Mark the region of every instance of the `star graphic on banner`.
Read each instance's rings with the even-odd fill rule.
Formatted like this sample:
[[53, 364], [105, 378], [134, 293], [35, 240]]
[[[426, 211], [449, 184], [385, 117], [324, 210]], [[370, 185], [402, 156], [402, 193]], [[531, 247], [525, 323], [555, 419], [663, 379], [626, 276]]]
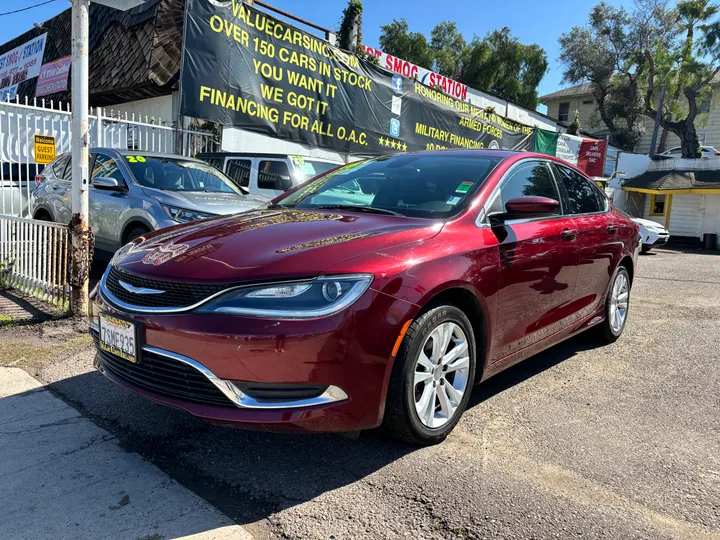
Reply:
[[394, 150], [397, 147], [396, 142], [394, 139], [391, 143], [391, 146]]
[[385, 144], [385, 140], [384, 137], [381, 136], [378, 140], [378, 142], [380, 145], [384, 145]]
[[407, 144], [403, 143], [402, 148], [403, 151], [407, 151]]

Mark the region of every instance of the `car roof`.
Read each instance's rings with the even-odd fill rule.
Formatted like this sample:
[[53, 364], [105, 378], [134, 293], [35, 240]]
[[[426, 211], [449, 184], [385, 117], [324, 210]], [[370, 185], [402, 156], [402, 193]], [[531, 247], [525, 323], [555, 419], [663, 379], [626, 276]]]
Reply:
[[202, 161], [193, 157], [178, 155], [178, 154], [155, 152], [149, 152], [138, 150], [128, 150], [106, 147], [92, 147], [89, 152], [107, 152], [119, 154], [123, 156], [132, 155], [141, 155], [145, 157], [162, 158], [170, 158], [201, 162]]
[[274, 158], [281, 159], [286, 159], [292, 156], [299, 156], [305, 159], [310, 160], [341, 164], [341, 161], [333, 161], [332, 159], [309, 156], [305, 156], [300, 154], [280, 153], [265, 153], [243, 152], [204, 152], [196, 155], [196, 157], [200, 159], [208, 158], [241, 157]]

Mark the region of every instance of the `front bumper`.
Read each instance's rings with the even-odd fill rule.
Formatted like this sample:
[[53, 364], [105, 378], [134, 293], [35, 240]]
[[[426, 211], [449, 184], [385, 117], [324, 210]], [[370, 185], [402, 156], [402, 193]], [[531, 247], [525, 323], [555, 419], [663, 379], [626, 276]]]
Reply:
[[[228, 400], [225, 404], [203, 403], [181, 397], [108, 365], [107, 353], [99, 351], [95, 366], [113, 381], [143, 396], [170, 406], [178, 407], [211, 422], [263, 429], [289, 431], [344, 431], [376, 427], [382, 421], [387, 384], [392, 366], [391, 352], [405, 320], [412, 315], [415, 305], [370, 289], [352, 306], [339, 314], [321, 319], [284, 321], [222, 315], [189, 313], [158, 315], [129, 314], [114, 307], [99, 292], [93, 299], [93, 324], [97, 324], [97, 315], [102, 311], [128, 318], [141, 325], [143, 354], [164, 355], [192, 367], [214, 384]], [[320, 385], [327, 389], [321, 394], [310, 398], [278, 401], [254, 399], [241, 391], [248, 382], [269, 385]]]

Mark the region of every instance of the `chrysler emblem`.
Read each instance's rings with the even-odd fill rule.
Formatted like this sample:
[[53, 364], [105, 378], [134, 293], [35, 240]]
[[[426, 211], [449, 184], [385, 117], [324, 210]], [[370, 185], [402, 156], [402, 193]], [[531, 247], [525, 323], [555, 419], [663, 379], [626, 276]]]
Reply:
[[134, 286], [128, 283], [118, 279], [118, 282], [123, 288], [129, 292], [136, 294], [142, 295], [151, 294], [162, 294], [166, 291], [157, 289], [138, 287]]

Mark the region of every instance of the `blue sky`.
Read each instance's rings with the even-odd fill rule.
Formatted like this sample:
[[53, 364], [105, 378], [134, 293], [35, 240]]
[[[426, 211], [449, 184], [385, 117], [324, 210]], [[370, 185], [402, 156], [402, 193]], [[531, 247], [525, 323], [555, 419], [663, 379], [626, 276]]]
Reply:
[[[562, 70], [557, 60], [559, 53], [557, 38], [573, 26], [584, 24], [591, 9], [597, 0], [553, 0], [541, 2], [536, 0], [451, 0], [444, 2], [433, 0], [364, 0], [363, 32], [365, 45], [379, 46], [380, 26], [398, 18], [406, 18], [411, 30], [422, 32], [428, 36], [434, 25], [443, 20], [455, 21], [467, 40], [475, 34], [482, 36], [494, 29], [508, 26], [524, 43], [537, 43], [546, 50], [551, 68], [541, 83], [539, 90], [541, 95], [561, 88]], [[270, 4], [328, 28], [335, 30], [347, 0], [267, 0]], [[58, 0], [50, 4], [17, 14], [0, 17], [0, 44], [31, 28], [34, 22], [41, 22], [50, 18], [68, 7], [68, 0]], [[0, 0], [0, 12], [18, 9], [38, 3], [43, 0]], [[631, 6], [633, 0], [609, 0], [609, 4]]]

